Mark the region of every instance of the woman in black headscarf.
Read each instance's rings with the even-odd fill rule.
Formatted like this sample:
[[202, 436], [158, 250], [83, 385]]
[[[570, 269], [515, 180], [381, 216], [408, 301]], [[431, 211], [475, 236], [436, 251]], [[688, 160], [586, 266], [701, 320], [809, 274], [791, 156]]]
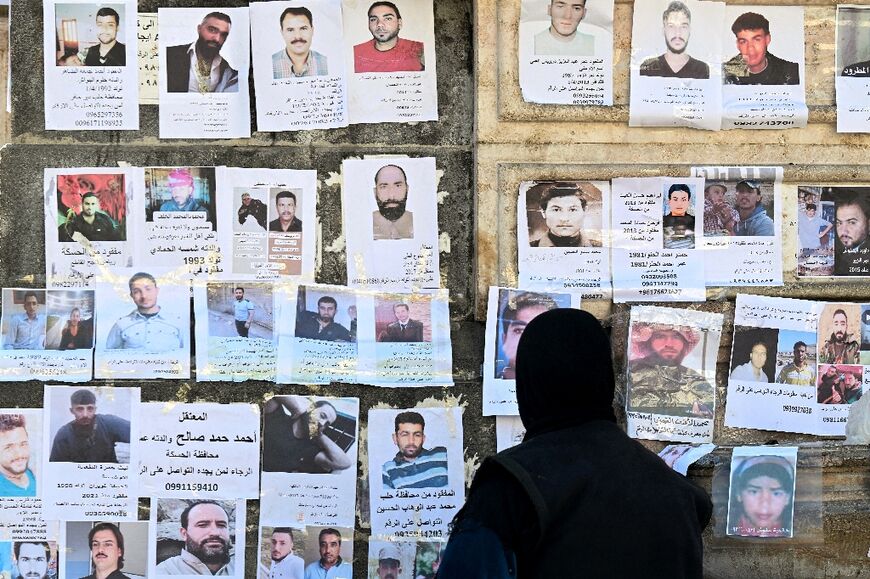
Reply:
[[539, 315], [526, 328], [518, 345], [516, 386], [519, 412], [527, 433], [522, 444], [486, 459], [475, 477], [466, 504], [456, 516], [439, 572], [438, 578], [553, 577], [702, 577], [702, 531], [711, 517], [712, 504], [704, 491], [666, 466], [661, 459], [627, 436], [616, 423], [613, 407], [614, 382], [609, 339], [594, 316], [574, 309], [558, 309]]

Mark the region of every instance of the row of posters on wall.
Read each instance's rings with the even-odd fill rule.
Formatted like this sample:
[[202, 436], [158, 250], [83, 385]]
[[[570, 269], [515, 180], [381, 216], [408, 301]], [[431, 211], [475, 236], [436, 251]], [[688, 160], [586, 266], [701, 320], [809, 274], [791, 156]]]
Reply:
[[[250, 404], [140, 402], [139, 388], [89, 388], [46, 386], [43, 409], [0, 409], [0, 571], [15, 577], [77, 577], [121, 571], [124, 577], [214, 575], [245, 578], [246, 499], [260, 499], [258, 575], [302, 579], [310, 576], [351, 577], [357, 506], [357, 465], [361, 432], [367, 432], [369, 521], [371, 526], [370, 566], [391, 560], [409, 570], [435, 567], [450, 521], [464, 501], [462, 410], [457, 407], [368, 410], [367, 430], [360, 429], [359, 401], [355, 398], [330, 398], [289, 395], [270, 397], [261, 408]], [[150, 521], [138, 521], [139, 496], [151, 498]]]
[[[197, 381], [267, 380], [281, 383], [326, 384], [335, 381], [386, 386], [448, 386], [453, 385], [448, 290], [423, 290], [411, 293], [379, 292], [336, 286], [235, 282], [209, 282], [193, 288], [194, 302]], [[190, 282], [157, 270], [120, 269], [98, 282], [96, 290], [4, 289], [2, 295], [0, 381], [59, 380], [82, 382], [97, 379], [185, 379], [191, 376]]]
[[562, 290], [582, 293], [583, 298], [612, 299], [617, 302], [660, 301], [705, 301], [707, 286], [774, 286], [783, 284], [783, 222], [785, 214], [795, 215], [797, 272], [798, 278], [870, 277], [870, 188], [862, 186], [830, 186], [798, 185], [783, 208], [781, 167], [695, 167], [689, 177], [616, 178], [611, 181], [536, 181], [520, 183], [517, 214], [519, 286], [531, 290]]
[[[260, 498], [256, 573], [259, 578], [353, 577], [357, 493], [357, 463], [362, 435], [365, 431], [369, 470], [359, 490], [368, 490], [368, 522], [371, 527], [366, 575], [370, 577], [418, 578], [435, 575], [450, 522], [464, 500], [462, 410], [456, 406], [368, 410], [366, 429], [361, 429], [359, 399], [282, 395], [267, 399], [262, 408], [248, 404], [140, 402], [140, 389], [47, 386], [44, 395], [44, 409], [1, 409], [0, 419], [0, 571], [15, 577], [70, 579], [84, 576], [143, 577], [214, 575], [245, 578], [246, 500]], [[737, 447], [732, 454], [726, 535], [786, 539], [794, 536], [793, 507], [797, 475], [797, 447]], [[150, 497], [150, 520], [138, 521], [138, 496]], [[665, 453], [664, 460], [672, 466], [690, 454], [681, 450]], [[765, 499], [758, 498], [760, 483]]]
[[[740, 128], [773, 129], [805, 127], [807, 122], [804, 23], [804, 8], [799, 6], [748, 6], [696, 0], [653, 0], [634, 4], [631, 55], [630, 126], [681, 126], [712, 130]], [[519, 59], [520, 83], [524, 99], [535, 103], [612, 106], [613, 0], [587, 4], [580, 0], [523, 0], [519, 31]], [[836, 74], [837, 132], [870, 132], [866, 95], [870, 82], [870, 46], [862, 32], [870, 22], [870, 6], [837, 5]]]
[[[433, 2], [429, 0], [399, 0], [387, 3], [363, 3], [347, 0], [310, 0], [303, 2], [257, 2], [247, 7], [159, 8], [156, 19], [146, 16], [138, 27], [136, 0], [119, 0], [106, 5], [87, 0], [55, 0], [44, 3], [45, 122], [47, 130], [139, 130], [140, 48], [146, 58], [142, 73], [151, 83], [155, 74], [159, 100], [159, 130], [161, 138], [242, 138], [251, 136], [249, 70], [252, 65], [257, 99], [257, 124], [259, 131], [281, 131], [343, 127], [349, 124], [438, 120]], [[156, 57], [151, 53], [156, 39]]]
[[[724, 426], [827, 436], [845, 436], [849, 410], [870, 384], [870, 304], [837, 303], [737, 294], [733, 343], [727, 381], [727, 399]], [[717, 396], [716, 367], [723, 321], [722, 314], [692, 310], [637, 305], [631, 309], [628, 350], [626, 406], [628, 435], [642, 439], [696, 443], [712, 443], [717, 405], [724, 404]], [[491, 287], [489, 292], [483, 389], [483, 413], [501, 418], [518, 415], [515, 375], [516, 347], [527, 324], [542, 312], [561, 307], [580, 307], [576, 294]], [[522, 434], [518, 424], [505, 420], [500, 432], [501, 445]]]
[[[179, 167], [47, 168], [44, 172], [46, 279], [47, 288], [94, 288], [97, 274], [119, 268], [175, 268], [178, 276], [205, 279], [314, 281], [317, 229], [317, 172], [313, 170], [183, 166]], [[393, 158], [345, 159], [342, 164], [342, 201], [349, 287], [405, 290], [440, 288], [437, 178], [435, 158]]]

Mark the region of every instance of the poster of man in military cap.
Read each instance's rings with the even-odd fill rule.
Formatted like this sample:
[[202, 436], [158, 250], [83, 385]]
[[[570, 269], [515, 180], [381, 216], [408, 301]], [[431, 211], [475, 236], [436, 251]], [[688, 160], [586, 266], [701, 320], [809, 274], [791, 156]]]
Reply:
[[[715, 365], [722, 323], [721, 315], [691, 310], [653, 307], [635, 307], [632, 311], [629, 335], [629, 349], [627, 407], [630, 419], [650, 419], [649, 424], [633, 434], [641, 438], [702, 440], [712, 426], [711, 420], [685, 421], [655, 419], [656, 415], [702, 419], [712, 419], [715, 411]], [[698, 426], [700, 430], [689, 432], [691, 426]]]

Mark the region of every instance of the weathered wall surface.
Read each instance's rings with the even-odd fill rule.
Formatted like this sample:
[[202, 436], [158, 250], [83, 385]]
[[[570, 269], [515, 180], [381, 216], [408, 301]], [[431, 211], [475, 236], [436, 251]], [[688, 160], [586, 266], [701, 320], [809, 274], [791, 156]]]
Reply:
[[[495, 452], [494, 420], [482, 418], [479, 375], [482, 361], [482, 324], [473, 320], [474, 284], [473, 112], [472, 5], [464, 0], [441, 0], [435, 3], [435, 19], [440, 121], [408, 124], [354, 125], [344, 129], [274, 133], [255, 132], [251, 139], [231, 141], [170, 141], [158, 139], [157, 106], [140, 106], [140, 131], [49, 132], [44, 130], [42, 54], [42, 2], [14, 0], [11, 45], [13, 86], [12, 142], [0, 156], [0, 286], [45, 287], [43, 169], [47, 167], [100, 167], [127, 163], [138, 166], [197, 165], [307, 169], [318, 170], [318, 283], [344, 284], [346, 280], [340, 177], [342, 159], [385, 154], [435, 158], [439, 177], [439, 230], [442, 234], [441, 271], [442, 286], [450, 288], [455, 388], [387, 389], [341, 384], [319, 387], [283, 386], [262, 382], [204, 384], [190, 381], [116, 381], [109, 384], [142, 386], [142, 401], [205, 401], [262, 403], [272, 393], [360, 397], [361, 436], [365, 432], [368, 410], [373, 407], [412, 407], [424, 402], [428, 405], [464, 405], [468, 460]], [[365, 443], [360, 445], [360, 485], [357, 491], [358, 520], [355, 547], [355, 576], [366, 576], [368, 517], [367, 456]], [[0, 391], [0, 406], [41, 407], [42, 383], [5, 383]], [[246, 550], [246, 577], [256, 576], [258, 501], [249, 502]], [[156, 12], [159, 7], [245, 6], [248, 1], [167, 1], [139, 0], [139, 12]], [[253, 95], [250, 114], [256, 130]]]
[[[629, 77], [633, 0], [616, 0], [614, 20], [614, 107], [580, 107], [524, 103], [519, 89], [517, 51], [520, 2], [508, 0], [478, 0], [476, 17], [477, 113], [476, 177], [478, 269], [476, 315], [485, 317], [487, 286], [517, 284], [516, 214], [519, 183], [528, 180], [602, 180], [631, 176], [688, 175], [689, 167], [703, 165], [775, 165], [784, 167], [783, 210], [784, 287], [751, 288], [751, 293], [815, 299], [868, 301], [870, 288], [864, 280], [809, 281], [796, 279], [796, 208], [794, 202], [797, 184], [870, 184], [870, 171], [866, 159], [870, 135], [837, 135], [834, 84], [836, 2], [831, 0], [771, 1], [734, 1], [729, 4], [804, 6], [805, 18], [807, 98], [810, 114], [807, 129], [710, 132], [678, 128], [629, 128], [628, 123]], [[776, 545], [721, 539], [711, 527], [706, 533], [705, 574], [710, 577], [854, 577], [870, 575], [870, 473], [867, 446], [845, 447], [840, 441], [804, 435], [724, 427], [724, 408], [736, 289], [709, 288], [706, 303], [686, 307], [724, 313], [725, 323], [717, 368], [717, 406], [714, 441], [721, 448], [692, 468], [689, 476], [710, 490], [715, 473], [729, 462], [731, 447], [744, 444], [788, 443], [801, 445], [799, 478], [822, 482], [817, 489], [798, 489], [795, 526], [806, 538]], [[611, 326], [617, 376], [617, 407], [624, 403], [629, 306], [589, 301], [583, 305]], [[812, 502], [822, 496], [824, 515], [822, 528]], [[663, 443], [646, 443], [654, 451], [663, 448]]]

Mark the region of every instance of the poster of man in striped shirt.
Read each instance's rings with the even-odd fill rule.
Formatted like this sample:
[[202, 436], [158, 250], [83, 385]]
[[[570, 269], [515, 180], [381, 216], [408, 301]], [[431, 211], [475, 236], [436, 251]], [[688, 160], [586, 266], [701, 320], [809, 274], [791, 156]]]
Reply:
[[430, 449], [424, 448], [425, 438], [425, 420], [419, 412], [405, 411], [395, 415], [395, 430], [391, 438], [398, 448], [396, 456], [385, 463], [382, 468], [383, 489], [430, 488], [439, 488], [448, 486], [448, 472], [447, 449], [443, 446], [437, 446]]

